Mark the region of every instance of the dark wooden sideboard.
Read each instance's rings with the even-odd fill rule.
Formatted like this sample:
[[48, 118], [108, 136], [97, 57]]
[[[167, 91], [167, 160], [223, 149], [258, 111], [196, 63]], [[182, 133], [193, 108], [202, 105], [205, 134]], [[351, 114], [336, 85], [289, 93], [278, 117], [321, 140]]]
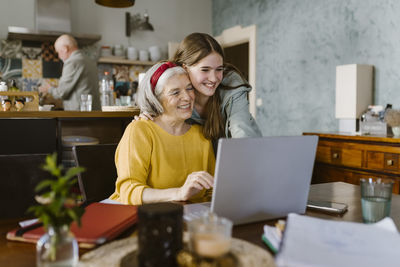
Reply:
[[389, 136], [352, 135], [347, 133], [304, 133], [304, 135], [318, 135], [319, 139], [312, 183], [320, 183], [340, 181], [358, 185], [360, 178], [377, 177], [393, 179], [394, 183], [393, 192], [399, 193], [400, 189], [400, 138], [396, 138]]

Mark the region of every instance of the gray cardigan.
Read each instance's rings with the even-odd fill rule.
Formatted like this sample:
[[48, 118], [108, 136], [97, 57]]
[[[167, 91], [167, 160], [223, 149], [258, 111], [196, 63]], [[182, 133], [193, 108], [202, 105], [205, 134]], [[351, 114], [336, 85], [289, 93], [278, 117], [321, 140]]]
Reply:
[[80, 50], [76, 50], [71, 54], [69, 58], [65, 60], [58, 87], [56, 88], [50, 88], [49, 92], [56, 98], [59, 98], [63, 100], [64, 110], [79, 110], [80, 106], [80, 94], [92, 94], [92, 110], [101, 110], [100, 95], [98, 85], [98, 80], [97, 67], [95, 62], [83, 54]]
[[[221, 99], [221, 112], [226, 120], [225, 129], [225, 133], [226, 137], [240, 138], [243, 137], [254, 137], [263, 136], [256, 122], [249, 111], [248, 92], [251, 91], [251, 87], [242, 86], [234, 89], [227, 90], [219, 88]], [[243, 84], [243, 80], [237, 72], [232, 72], [223, 78], [222, 85], [233, 87]], [[200, 116], [194, 108], [191, 119], [200, 124], [204, 124], [204, 120]]]

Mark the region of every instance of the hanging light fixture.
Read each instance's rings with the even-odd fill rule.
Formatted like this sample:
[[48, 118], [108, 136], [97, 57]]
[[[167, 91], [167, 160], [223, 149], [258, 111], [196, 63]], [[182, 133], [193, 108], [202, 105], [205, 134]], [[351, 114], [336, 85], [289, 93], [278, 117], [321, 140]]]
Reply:
[[110, 7], [121, 8], [133, 6], [135, 4], [135, 0], [95, 0], [96, 3], [103, 6]]
[[130, 36], [132, 31], [138, 30], [139, 31], [154, 31], [154, 27], [153, 26], [149, 21], [149, 16], [147, 12], [147, 10], [143, 15], [143, 16], [139, 13], [132, 15], [128, 12], [125, 13], [126, 21], [126, 36]]

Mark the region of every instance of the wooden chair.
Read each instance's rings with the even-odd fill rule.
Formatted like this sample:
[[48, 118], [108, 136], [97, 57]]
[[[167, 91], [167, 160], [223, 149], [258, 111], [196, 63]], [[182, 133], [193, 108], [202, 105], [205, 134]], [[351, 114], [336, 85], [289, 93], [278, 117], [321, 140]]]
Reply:
[[[36, 194], [34, 190], [38, 183], [43, 180], [52, 178], [50, 173], [44, 171], [41, 167], [45, 162], [46, 154], [19, 154], [17, 155], [0, 155], [0, 218], [16, 218], [28, 216], [27, 209], [32, 205], [37, 204], [34, 198]], [[34, 214], [30, 214], [31, 217]]]
[[115, 151], [117, 147], [117, 144], [99, 144], [95, 145], [90, 145], [74, 146], [72, 149], [77, 166], [85, 167], [86, 171], [78, 175], [79, 187], [83, 196], [83, 201], [96, 202], [108, 198], [115, 190], [115, 183], [117, 176], [114, 159]]

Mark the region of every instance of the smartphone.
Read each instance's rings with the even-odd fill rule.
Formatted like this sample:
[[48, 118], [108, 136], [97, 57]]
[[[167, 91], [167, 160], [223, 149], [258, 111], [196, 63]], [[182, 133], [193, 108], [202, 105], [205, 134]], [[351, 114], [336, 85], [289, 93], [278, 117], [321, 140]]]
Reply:
[[307, 208], [313, 209], [314, 210], [318, 210], [326, 212], [338, 214], [342, 214], [346, 212], [348, 207], [349, 206], [343, 203], [330, 202], [326, 201], [308, 200], [307, 204]]

